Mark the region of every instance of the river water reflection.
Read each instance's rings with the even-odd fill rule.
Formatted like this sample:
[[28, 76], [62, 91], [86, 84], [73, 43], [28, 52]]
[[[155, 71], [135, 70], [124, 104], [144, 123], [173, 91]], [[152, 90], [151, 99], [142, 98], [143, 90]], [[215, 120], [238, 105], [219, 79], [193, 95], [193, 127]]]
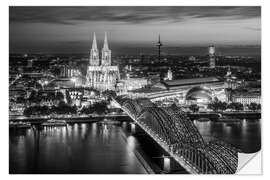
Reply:
[[[131, 136], [124, 133], [127, 123], [120, 125], [109, 125], [93, 123], [70, 124], [66, 127], [41, 128], [36, 126], [25, 130], [10, 130], [9, 143], [9, 159], [10, 173], [71, 173], [116, 174], [138, 174], [147, 173], [141, 162], [134, 152], [134, 148], [147, 149], [146, 155], [154, 157], [153, 152], [148, 149], [154, 148], [139, 137], [145, 137], [141, 132], [137, 135], [132, 136], [132, 124], [130, 132]], [[232, 144], [244, 152], [249, 153], [257, 152], [261, 148], [260, 122], [233, 123], [230, 124], [209, 122], [194, 122], [200, 132], [207, 141], [213, 138], [218, 138]]]
[[10, 131], [10, 173], [106, 173], [147, 173], [134, 154], [130, 143], [126, 143], [124, 134], [119, 126], [111, 125], [101, 125], [96, 123], [84, 124], [76, 124], [65, 127], [43, 128], [39, 130], [34, 129]]
[[210, 122], [212, 121], [204, 122], [194, 121], [194, 123], [205, 140], [208, 141], [214, 138], [218, 139], [222, 139], [224, 141], [231, 144], [239, 149], [244, 153], [253, 153], [259, 151], [261, 148], [261, 124], [259, 120], [248, 121], [242, 120], [244, 121], [236, 122], [226, 122], [228, 123], [220, 122]]

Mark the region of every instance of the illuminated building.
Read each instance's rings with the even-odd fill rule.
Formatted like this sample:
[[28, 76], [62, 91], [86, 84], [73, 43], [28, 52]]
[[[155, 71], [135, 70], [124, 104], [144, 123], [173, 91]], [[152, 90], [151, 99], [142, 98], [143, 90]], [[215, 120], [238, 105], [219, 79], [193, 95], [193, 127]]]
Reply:
[[209, 51], [209, 62], [210, 60], [209, 64], [210, 68], [215, 68], [215, 48], [212, 44], [211, 47], [210, 45], [208, 49]]
[[23, 115], [23, 113], [25, 109], [25, 103], [21, 103], [11, 102], [9, 104], [9, 115]]
[[28, 68], [32, 68], [33, 64], [33, 59], [29, 59], [28, 61], [27, 59], [27, 66]]
[[225, 78], [227, 86], [227, 88], [232, 89], [236, 89], [244, 84], [243, 83], [241, 80], [237, 80], [237, 78], [233, 75], [232, 74], [230, 67], [229, 67], [226, 75]]
[[72, 105], [81, 106], [81, 102], [83, 94], [81, 90], [71, 90], [68, 92], [71, 100], [71, 103]]
[[111, 50], [109, 49], [107, 37], [106, 32], [105, 35], [104, 44], [102, 50], [102, 55], [101, 62], [100, 64], [99, 53], [97, 46], [96, 37], [94, 32], [92, 47], [92, 48], [90, 52], [90, 59], [86, 77], [86, 86], [102, 91], [109, 90], [115, 90], [116, 85], [117, 81], [120, 77], [118, 66], [112, 66], [111, 63]]
[[[226, 88], [226, 84], [221, 80], [215, 77], [206, 77], [208, 78], [203, 78], [183, 79], [159, 82], [153, 85], [149, 88], [144, 88], [138, 89], [133, 91], [133, 94], [130, 95], [130, 98], [144, 97], [148, 98], [152, 101], [154, 102], [159, 101], [163, 101], [163, 102], [167, 101], [174, 100], [178, 101], [180, 104], [185, 103], [186, 103], [186, 99], [189, 98], [187, 95], [190, 94], [189, 91], [193, 91], [195, 92], [196, 89], [208, 89], [209, 92], [207, 96], [211, 96], [211, 100], [212, 99], [216, 97], [221, 101], [226, 101], [227, 99], [226, 93], [225, 93], [224, 89]], [[196, 91], [196, 92], [199, 92], [194, 94], [198, 95], [201, 94], [206, 91]], [[204, 98], [199, 98], [199, 102], [206, 102], [202, 99]], [[199, 96], [197, 97], [201, 97], [203, 96]]]
[[204, 78], [197, 78], [187, 79], [169, 80], [161, 82], [158, 83], [153, 86], [156, 87], [163, 89], [172, 90], [173, 90], [181, 88], [186, 88], [186, 87], [190, 89], [190, 88], [203, 85], [204, 86], [210, 86], [208, 85], [215, 86], [223, 86], [224, 84], [225, 83], [221, 80], [215, 77], [208, 77]]
[[169, 69], [167, 73], [167, 80], [172, 80], [173, 79], [173, 75], [171, 69]]
[[61, 70], [60, 76], [63, 77], [69, 78], [72, 77], [77, 76], [81, 76], [81, 73], [79, 69], [74, 67], [64, 66], [63, 67]]
[[246, 105], [252, 103], [261, 104], [261, 95], [257, 93], [235, 93], [237, 94], [232, 94], [231, 97], [231, 101], [233, 102], [240, 103], [244, 105]]
[[190, 56], [189, 59], [189, 61], [196, 61], [196, 57], [192, 56]]
[[126, 79], [120, 80], [118, 84], [117, 85], [119, 92], [119, 94], [125, 94], [129, 92], [130, 91], [131, 91], [145, 87], [147, 84], [148, 86], [148, 80], [144, 78], [129, 78], [129, 77]]

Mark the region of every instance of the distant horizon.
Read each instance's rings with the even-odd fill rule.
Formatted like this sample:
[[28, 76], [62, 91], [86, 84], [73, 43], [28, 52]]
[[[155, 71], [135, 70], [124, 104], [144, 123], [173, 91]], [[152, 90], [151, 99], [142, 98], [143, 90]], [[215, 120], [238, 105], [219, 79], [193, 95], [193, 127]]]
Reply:
[[[261, 45], [215, 45], [216, 49], [216, 54], [219, 55], [237, 55], [242, 56], [240, 55], [249, 56], [260, 56], [261, 54]], [[199, 45], [197, 46], [185, 45], [187, 46], [170, 46], [162, 47], [161, 49], [162, 55], [191, 55], [202, 56], [207, 55], [208, 51], [208, 46]], [[112, 51], [112, 56], [123, 55], [153, 55], [157, 54], [157, 47], [148, 45], [150, 46], [124, 46], [126, 47], [120, 46], [114, 46], [110, 48]], [[82, 48], [86, 50], [79, 51], [73, 52], [75, 51], [65, 51], [61, 52], [57, 51], [34, 51], [14, 52], [10, 52], [10, 54], [26, 54], [55, 55], [72, 55], [76, 54], [85, 55], [89, 54], [90, 50], [90, 48]], [[98, 47], [100, 51], [101, 53], [101, 47]]]
[[[254, 44], [250, 43], [245, 44], [245, 43], [232, 44], [228, 43], [222, 43], [224, 44], [218, 43], [219, 44], [208, 42], [210, 43], [202, 43], [190, 44], [192, 43], [186, 44], [180, 43], [166, 42], [166, 40], [161, 39], [162, 44], [163, 44], [162, 48], [191, 48], [204, 47], [206, 48], [212, 45], [223, 48], [226, 47], [261, 47], [261, 43]], [[55, 46], [53, 47], [61, 46], [61, 48], [67, 49], [74, 50], [73, 48], [75, 47], [75, 51], [80, 53], [84, 53], [85, 49], [86, 49], [90, 50], [92, 45], [92, 38], [91, 40], [77, 41], [65, 42], [51, 43]], [[114, 49], [115, 47], [119, 48], [123, 47], [124, 48], [134, 48], [132, 49], [141, 48], [156, 48], [157, 38], [156, 41], [144, 42], [113, 42], [109, 40], [109, 47], [110, 49]], [[10, 53], [22, 53], [27, 51], [33, 53], [39, 52], [50, 53], [55, 53], [55, 51], [50, 51], [48, 47], [52, 47], [51, 45], [42, 46], [42, 43], [34, 47], [23, 50], [15, 50], [14, 45], [10, 42], [9, 41], [10, 50], [11, 48]], [[98, 49], [102, 50], [103, 43], [104, 42], [99, 39], [97, 39], [97, 41]], [[61, 50], [57, 52], [60, 53], [72, 54], [69, 50], [67, 51], [65, 50], [61, 52]], [[38, 50], [32, 50], [36, 48], [40, 49]], [[23, 48], [27, 47], [25, 44]]]

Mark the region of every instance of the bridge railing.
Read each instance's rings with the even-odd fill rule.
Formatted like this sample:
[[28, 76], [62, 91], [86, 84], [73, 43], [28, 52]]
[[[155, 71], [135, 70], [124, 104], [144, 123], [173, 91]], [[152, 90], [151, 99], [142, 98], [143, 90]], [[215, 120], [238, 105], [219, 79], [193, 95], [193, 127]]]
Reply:
[[186, 163], [194, 169], [196, 169], [198, 174], [217, 174], [218, 172], [218, 170], [216, 169], [214, 164], [209, 159], [206, 155], [206, 154], [194, 148], [178, 148], [180, 149], [175, 149], [174, 152], [177, 156], [183, 158]]

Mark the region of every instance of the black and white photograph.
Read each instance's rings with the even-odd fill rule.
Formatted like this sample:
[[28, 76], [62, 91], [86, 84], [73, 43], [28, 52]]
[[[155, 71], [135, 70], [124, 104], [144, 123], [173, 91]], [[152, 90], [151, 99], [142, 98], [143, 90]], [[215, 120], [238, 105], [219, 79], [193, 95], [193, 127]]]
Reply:
[[238, 174], [251, 158], [261, 151], [261, 6], [15, 6], [8, 6], [9, 20], [9, 55], [8, 64], [8, 98], [8, 117], [8, 159], [9, 174], [179, 174]]

